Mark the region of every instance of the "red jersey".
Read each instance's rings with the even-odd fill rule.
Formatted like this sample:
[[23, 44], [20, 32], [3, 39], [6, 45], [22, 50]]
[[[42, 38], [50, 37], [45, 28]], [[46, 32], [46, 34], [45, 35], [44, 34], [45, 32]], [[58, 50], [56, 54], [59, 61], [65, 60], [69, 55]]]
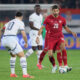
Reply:
[[66, 22], [65, 18], [64, 18], [61, 16], [59, 15], [56, 19], [54, 16], [51, 15], [47, 16], [47, 17], [44, 22], [45, 23], [43, 23], [46, 29], [47, 33], [47, 35], [50, 37], [48, 38], [53, 38], [56, 37], [54, 38], [59, 37], [63, 36], [62, 29], [63, 26], [66, 26]]

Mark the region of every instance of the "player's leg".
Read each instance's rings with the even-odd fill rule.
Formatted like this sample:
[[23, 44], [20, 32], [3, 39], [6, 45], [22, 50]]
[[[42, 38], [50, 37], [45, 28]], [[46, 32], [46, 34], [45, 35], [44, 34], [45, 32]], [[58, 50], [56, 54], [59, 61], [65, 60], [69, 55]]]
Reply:
[[22, 70], [24, 79], [25, 78], [26, 78], [29, 77], [27, 78], [32, 78], [34, 77], [30, 76], [29, 75], [27, 72], [27, 65], [26, 58], [24, 54], [23, 50], [17, 41], [17, 45], [14, 51], [13, 52], [14, 54], [18, 54], [17, 55], [20, 59], [20, 63]]
[[43, 50], [41, 54], [40, 53], [39, 64], [41, 65], [44, 58], [47, 52], [48, 51]]
[[27, 72], [27, 64], [25, 56], [23, 50], [21, 53], [20, 51], [17, 55], [20, 59], [20, 63], [22, 70], [24, 79], [25, 78], [34, 78], [34, 77], [29, 75]]
[[[6, 36], [8, 37], [3, 37], [2, 40], [2, 45], [8, 49], [9, 53], [11, 53], [11, 50], [14, 50], [16, 46], [15, 41], [15, 39], [11, 37], [10, 37]], [[10, 77], [17, 77], [16, 73], [15, 72], [15, 64], [16, 58], [15, 54], [13, 54], [15, 55], [11, 54], [10, 62], [10, 66], [11, 72]]]
[[46, 34], [45, 40], [44, 49], [40, 55], [39, 62], [40, 66], [48, 50], [48, 38]]
[[39, 61], [40, 55], [42, 52], [42, 45], [38, 45], [38, 48], [37, 53], [38, 51], [37, 56], [37, 64], [39, 64]]
[[62, 65], [62, 59], [61, 50], [56, 50], [57, 54], [57, 60], [59, 64], [59, 67], [63, 66]]
[[30, 55], [32, 55], [36, 49], [37, 46], [36, 41], [36, 33], [33, 33], [31, 30], [29, 34], [31, 43], [32, 48], [31, 48], [27, 51], [25, 55], [27, 59]]
[[53, 56], [53, 50], [54, 50], [56, 46], [57, 40], [53, 40], [55, 39], [48, 41], [48, 50], [49, 60], [51, 63], [53, 67], [52, 69], [52, 73], [55, 73], [57, 69], [57, 67], [55, 63], [55, 58]]
[[[60, 42], [57, 42], [56, 47], [57, 59], [57, 60], [59, 64], [59, 68], [63, 66], [62, 63], [62, 55], [60, 47]], [[59, 39], [59, 41], [60, 41], [60, 40]]]
[[67, 52], [65, 48], [65, 43], [63, 41], [60, 46], [60, 47], [62, 51], [62, 57], [65, 69], [66, 67], [67, 69], [67, 71], [71, 71], [72, 69], [72, 67], [68, 67], [67, 60]]
[[14, 55], [10, 52], [11, 57], [10, 60], [10, 64], [11, 72], [10, 77], [17, 77], [17, 75], [15, 73], [15, 65], [16, 59], [16, 55]]
[[53, 56], [53, 50], [48, 50], [49, 60], [51, 63], [53, 67], [52, 69], [52, 73], [55, 73], [57, 69], [57, 67], [55, 63], [55, 58]]
[[43, 42], [42, 35], [40, 35], [39, 38], [38, 51], [37, 49], [38, 54], [37, 52], [37, 57], [38, 61], [37, 64], [39, 64], [40, 53], [41, 55], [42, 51], [43, 46], [42, 48]]
[[43, 50], [40, 55], [38, 64], [37, 65], [38, 69], [42, 70], [41, 69], [43, 68], [42, 63], [43, 60], [47, 52], [48, 51]]
[[60, 47], [62, 51], [62, 57], [64, 64], [64, 66], [67, 66], [67, 52], [65, 48], [65, 43], [63, 41], [60, 46]]
[[27, 58], [32, 54], [33, 54], [34, 50], [32, 48], [28, 50], [25, 55], [26, 55], [26, 59]]

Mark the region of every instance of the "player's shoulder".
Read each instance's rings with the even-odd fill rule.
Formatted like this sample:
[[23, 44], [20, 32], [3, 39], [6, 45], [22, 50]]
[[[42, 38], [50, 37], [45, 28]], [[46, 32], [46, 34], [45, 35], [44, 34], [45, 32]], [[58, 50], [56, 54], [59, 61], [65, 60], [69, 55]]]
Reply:
[[52, 16], [53, 15], [49, 15], [45, 18], [51, 18]]
[[35, 15], [37, 14], [33, 13], [29, 15], [31, 16], [29, 17], [32, 17], [37, 16]]
[[45, 20], [47, 20], [51, 18], [51, 15], [48, 15]]
[[43, 18], [43, 15], [41, 13], [40, 16], [41, 17]]
[[16, 19], [13, 20], [20, 25], [24, 25], [24, 22], [20, 20]]
[[15, 21], [15, 19], [13, 19], [8, 22], [8, 23], [11, 22]]
[[63, 16], [59, 15], [59, 18], [63, 20], [65, 20], [65, 18]]

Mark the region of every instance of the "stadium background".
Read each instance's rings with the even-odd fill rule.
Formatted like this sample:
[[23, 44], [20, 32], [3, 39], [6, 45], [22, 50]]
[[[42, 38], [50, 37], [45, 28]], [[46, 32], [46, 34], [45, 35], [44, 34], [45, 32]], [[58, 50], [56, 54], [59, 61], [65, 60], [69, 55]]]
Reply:
[[[3, 27], [5, 23], [14, 18], [15, 14], [17, 10], [21, 10], [22, 11], [24, 15], [24, 19], [23, 19], [25, 23], [26, 27], [25, 32], [26, 30], [26, 34], [28, 38], [28, 41], [29, 47], [26, 49], [30, 48], [30, 44], [29, 33], [30, 30], [28, 21], [29, 17], [29, 16], [33, 11], [34, 5], [40, 3], [43, 10], [43, 12], [47, 12], [49, 15], [50, 11], [49, 10], [51, 5], [56, 4], [58, 4], [61, 8], [61, 12], [60, 14], [64, 17], [66, 18], [67, 22], [67, 24], [71, 30], [77, 33], [78, 35], [77, 39], [76, 39], [70, 34], [66, 33], [64, 29], [63, 30], [64, 36], [67, 43], [67, 47], [65, 47], [69, 50], [67, 50], [68, 62], [69, 66], [70, 66], [74, 69], [70, 72], [65, 74], [59, 74], [59, 72], [57, 69], [57, 73], [53, 74], [51, 72], [52, 67], [49, 61], [48, 60], [48, 55], [46, 55], [44, 60], [43, 63], [43, 64], [45, 67], [44, 69], [39, 71], [36, 66], [36, 60], [37, 62], [36, 54], [32, 54], [27, 60], [28, 64], [28, 71], [30, 74], [35, 76], [35, 79], [32, 80], [50, 80], [48, 79], [53, 80], [80, 80], [80, 0], [0, 0], [0, 28], [2, 28]], [[10, 57], [7, 50], [2, 50], [4, 49], [1, 45], [0, 52], [0, 80], [25, 80], [27, 79], [23, 79], [22, 76], [21, 69], [19, 63], [19, 58], [17, 58], [16, 65], [16, 74], [20, 76], [17, 78], [11, 78], [9, 77], [10, 73], [9, 64]], [[23, 48], [24, 42], [22, 38], [21, 34], [18, 34], [19, 43], [20, 43]], [[54, 56], [56, 60], [56, 64], [58, 65], [58, 63], [56, 57], [57, 54], [54, 54]], [[26, 50], [23, 51], [26, 53]], [[27, 80], [29, 80], [28, 78]]]
[[[66, 18], [67, 24], [71, 30], [77, 33], [78, 35], [77, 39], [76, 39], [70, 34], [68, 34], [63, 28], [63, 32], [64, 34], [65, 40], [67, 44], [66, 48], [69, 49], [80, 49], [80, 10], [78, 7], [77, 9], [73, 7], [74, 8], [61, 8], [60, 11], [61, 11], [60, 14], [64, 17]], [[31, 44], [30, 46], [31, 42], [29, 37], [29, 33], [31, 29], [30, 30], [29, 23], [29, 16], [32, 12], [33, 14], [34, 8], [34, 4], [24, 4], [26, 5], [22, 4], [18, 5], [20, 4], [4, 4], [2, 5], [1, 3], [0, 8], [0, 27], [2, 28], [3, 27], [5, 23], [14, 18], [16, 11], [21, 10], [22, 11], [24, 15], [24, 19], [22, 20], [26, 23], [25, 24], [26, 29], [25, 29], [28, 39], [28, 45], [29, 45], [27, 49], [31, 48]], [[41, 4], [42, 9], [42, 13], [45, 13], [50, 14], [50, 8], [52, 4]], [[19, 38], [19, 42], [24, 49], [24, 42], [21, 35], [19, 33], [18, 40]], [[4, 49], [2, 45], [2, 47], [0, 49]], [[6, 13], [8, 14], [5, 14]]]

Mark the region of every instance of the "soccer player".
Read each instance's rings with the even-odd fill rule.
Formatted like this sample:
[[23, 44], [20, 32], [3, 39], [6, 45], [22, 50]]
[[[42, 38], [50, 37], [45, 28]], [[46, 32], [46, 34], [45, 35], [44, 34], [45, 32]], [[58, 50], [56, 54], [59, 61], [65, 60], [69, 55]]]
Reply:
[[22, 35], [25, 42], [25, 45], [24, 45], [26, 49], [28, 45], [27, 43], [27, 39], [26, 34], [24, 30], [25, 30], [24, 27], [25, 29], [24, 25], [23, 21], [22, 23], [23, 15], [21, 12], [17, 12], [15, 17], [16, 18], [12, 20], [5, 24], [5, 28], [2, 40], [2, 45], [7, 48], [11, 55], [10, 61], [10, 65], [11, 71], [10, 77], [17, 77], [17, 75], [15, 73], [15, 68], [16, 54], [20, 59], [20, 64], [22, 68], [23, 76], [23, 78], [33, 78], [33, 76], [30, 76], [27, 72], [27, 64], [25, 56], [22, 48], [18, 42], [17, 39], [17, 34], [20, 29]]
[[[31, 30], [29, 35], [30, 35], [31, 44], [32, 48], [28, 50], [26, 54], [26, 58], [30, 56], [33, 52], [37, 50], [37, 58], [39, 61], [40, 53], [42, 52], [42, 48], [43, 42], [42, 35], [39, 36], [40, 42], [38, 43], [36, 43], [36, 39], [38, 35], [38, 32], [41, 27], [41, 25], [43, 17], [41, 13], [41, 10], [40, 5], [35, 5], [34, 10], [36, 11], [30, 15], [29, 18], [29, 22]], [[38, 62], [38, 61], [37, 60], [37, 62]]]
[[[42, 32], [42, 30], [45, 26], [47, 32], [46, 33], [46, 38], [45, 42], [47, 42], [45, 45], [45, 46], [44, 50], [41, 55], [42, 55], [42, 59], [40, 58], [41, 61], [43, 58], [45, 55], [46, 50], [45, 49], [48, 49], [48, 53], [51, 58], [52, 56], [53, 50], [56, 48], [60, 48], [61, 50], [61, 52], [58, 50], [58, 59], [59, 63], [61, 62], [61, 63], [60, 66], [62, 66], [62, 62], [61, 61], [62, 61], [63, 59], [64, 65], [68, 70], [69, 68], [67, 64], [67, 52], [66, 52], [64, 39], [62, 31], [62, 27], [64, 27], [65, 30], [69, 33], [70, 33], [75, 37], [77, 37], [77, 34], [76, 33], [71, 31], [67, 26], [66, 24], [66, 20], [61, 16], [59, 14], [59, 9], [57, 5], [53, 5], [55, 6], [52, 6], [52, 14], [48, 16], [47, 17], [45, 20], [43, 25], [39, 31], [39, 36]], [[62, 58], [61, 57], [61, 53], [62, 51]], [[40, 61], [39, 61], [40, 64], [42, 62]], [[40, 67], [39, 65], [38, 67]], [[38, 37], [37, 38], [38, 40]]]

